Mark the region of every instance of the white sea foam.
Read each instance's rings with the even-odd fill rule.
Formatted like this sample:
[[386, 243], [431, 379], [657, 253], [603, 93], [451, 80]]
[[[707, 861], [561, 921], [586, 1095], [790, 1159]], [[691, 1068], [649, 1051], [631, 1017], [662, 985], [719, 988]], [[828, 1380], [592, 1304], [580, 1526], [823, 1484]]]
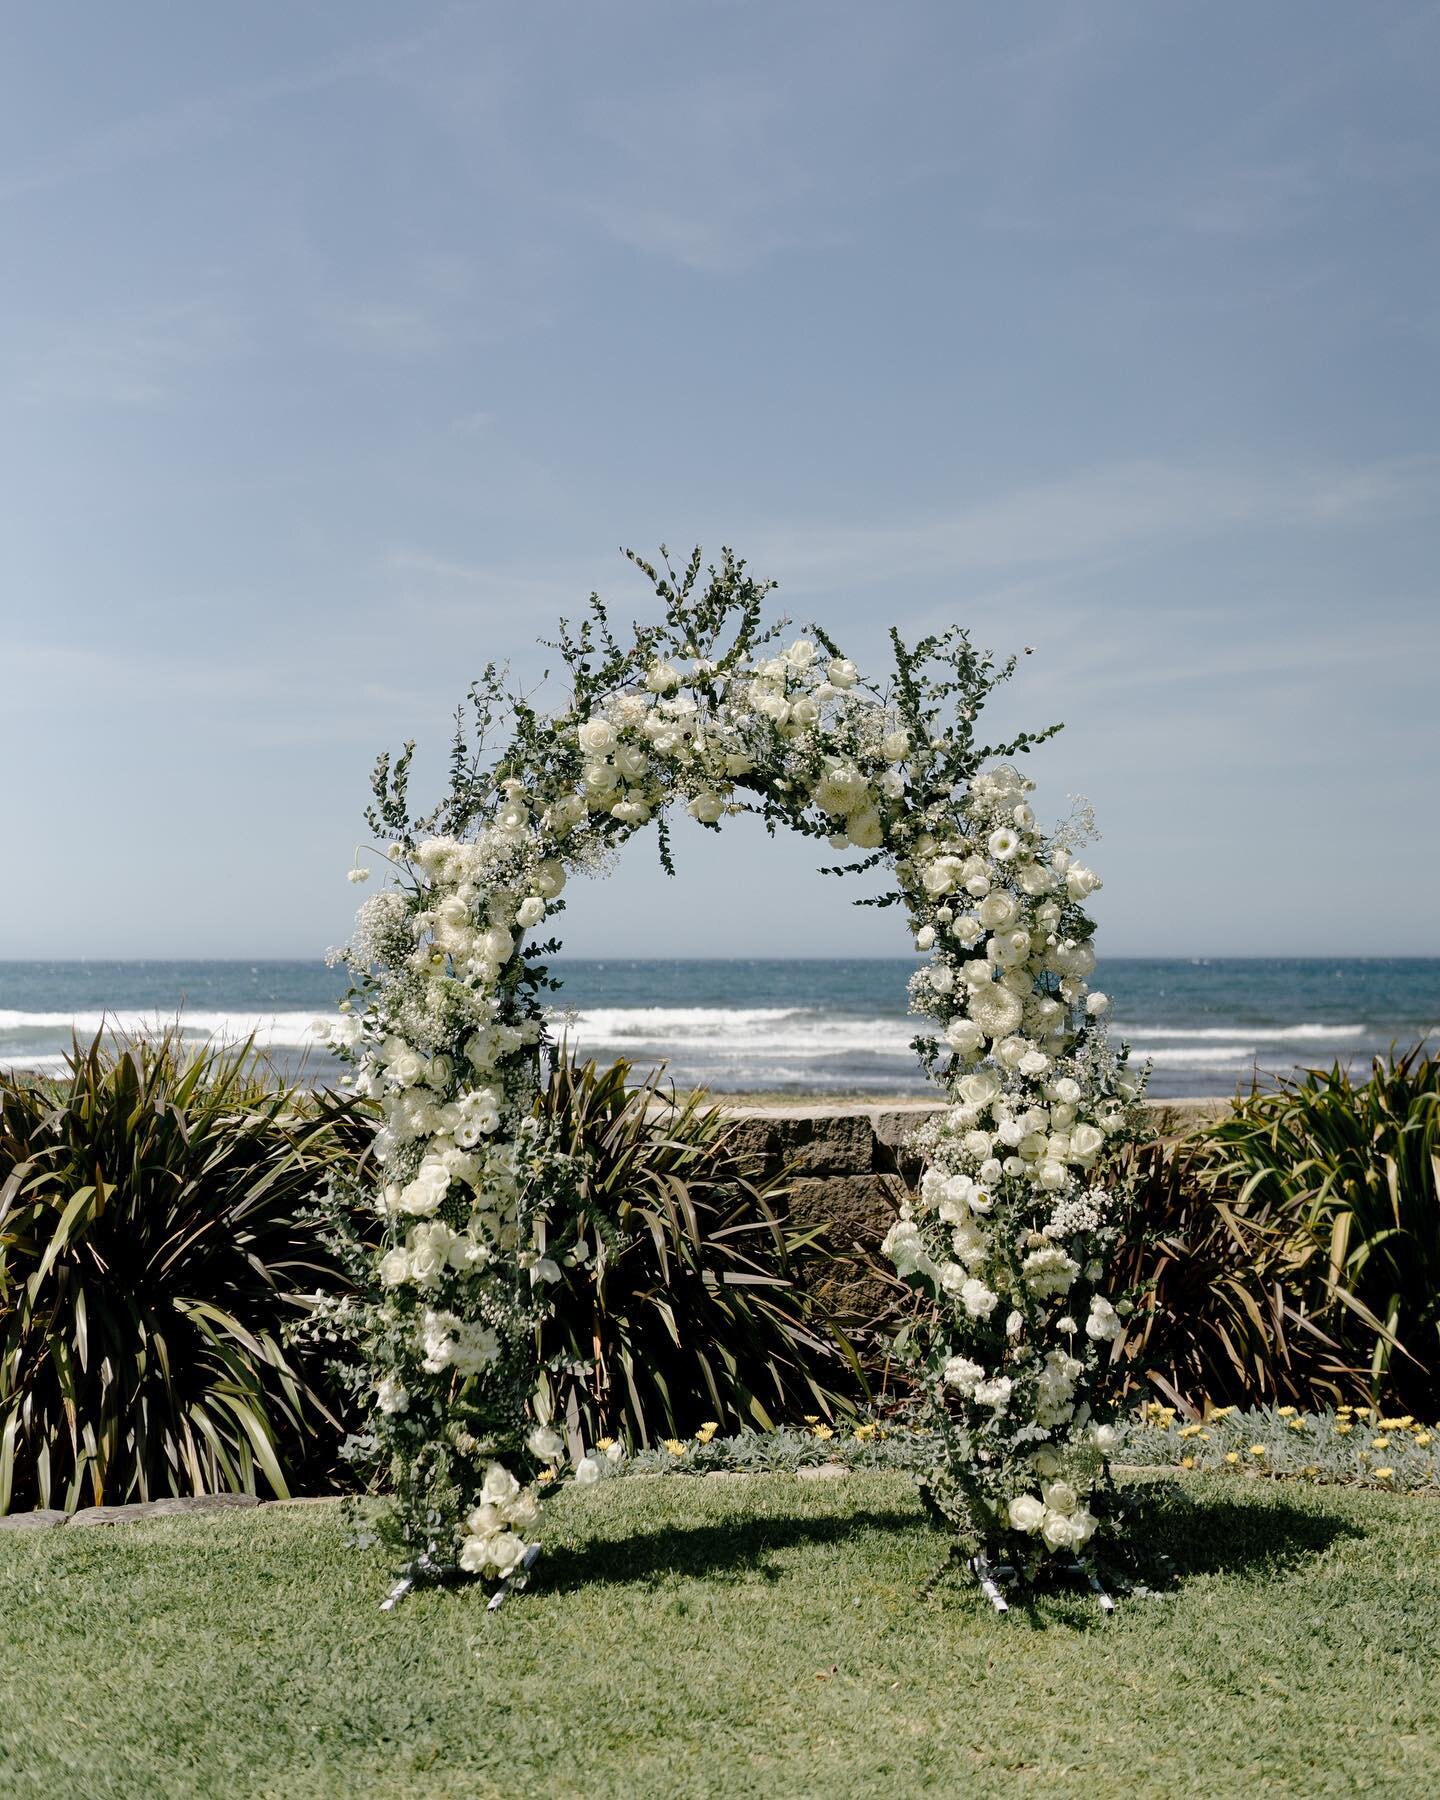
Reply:
[[805, 1009], [649, 1008], [606, 1008], [552, 1013], [552, 1028], [586, 1051], [605, 1047], [630, 1052], [671, 1048], [707, 1056], [779, 1056], [809, 1060], [854, 1053], [872, 1056], [911, 1058], [910, 1044], [920, 1023], [910, 1019], [820, 1014]]
[[1288, 1042], [1352, 1040], [1366, 1036], [1370, 1028], [1363, 1024], [1328, 1024], [1306, 1023], [1288, 1027], [1253, 1027], [1235, 1025], [1204, 1028], [1173, 1028], [1163, 1024], [1139, 1026], [1117, 1023], [1113, 1028], [1114, 1034], [1132, 1041], [1139, 1038], [1192, 1041], [1210, 1040], [1231, 1041], [1242, 1037], [1250, 1044]]
[[253, 1037], [258, 1046], [269, 1048], [304, 1048], [319, 1042], [314, 1029], [317, 1013], [314, 1008], [304, 1011], [240, 1012], [129, 1010], [62, 1012], [35, 1012], [0, 1009], [0, 1033], [32, 1035], [44, 1032], [71, 1032], [84, 1041], [102, 1030], [136, 1036], [155, 1036], [178, 1020], [184, 1036], [233, 1043]]

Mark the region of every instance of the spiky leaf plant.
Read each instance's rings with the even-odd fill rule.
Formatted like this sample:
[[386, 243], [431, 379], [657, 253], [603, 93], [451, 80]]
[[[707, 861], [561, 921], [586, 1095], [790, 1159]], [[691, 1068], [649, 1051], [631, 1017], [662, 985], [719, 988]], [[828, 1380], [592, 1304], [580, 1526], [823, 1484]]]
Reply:
[[288, 1493], [288, 1474], [336, 1425], [309, 1369], [283, 1343], [286, 1323], [303, 1315], [312, 1292], [337, 1285], [336, 1267], [308, 1214], [334, 1166], [353, 1163], [365, 1133], [352, 1101], [265, 1081], [248, 1047], [192, 1051], [174, 1029], [152, 1041], [95, 1040], [73, 1047], [66, 1076], [50, 1082], [0, 1075], [0, 1512], [26, 1505], [65, 1507], [215, 1491]]
[[730, 1146], [731, 1129], [723, 1113], [699, 1095], [664, 1096], [657, 1075], [633, 1087], [624, 1060], [604, 1069], [561, 1058], [537, 1104], [560, 1146], [576, 1159], [580, 1206], [592, 1229], [593, 1256], [564, 1274], [552, 1316], [541, 1326], [539, 1350], [554, 1415], [578, 1444], [613, 1436], [631, 1448], [689, 1435], [709, 1420], [725, 1431], [853, 1410], [860, 1383], [852, 1354], [810, 1294], [793, 1279], [792, 1258], [817, 1238], [785, 1225], [783, 1182], [763, 1179]]

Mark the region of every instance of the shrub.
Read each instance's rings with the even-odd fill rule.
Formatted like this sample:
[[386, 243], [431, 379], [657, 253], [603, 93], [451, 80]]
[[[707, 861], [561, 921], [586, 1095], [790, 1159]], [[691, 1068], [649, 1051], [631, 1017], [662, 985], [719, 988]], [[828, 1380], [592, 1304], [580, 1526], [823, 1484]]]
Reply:
[[259, 1480], [283, 1496], [295, 1471], [333, 1446], [337, 1423], [307, 1364], [285, 1347], [285, 1325], [303, 1315], [313, 1291], [337, 1284], [337, 1268], [308, 1213], [333, 1167], [354, 1162], [368, 1133], [354, 1101], [269, 1082], [247, 1047], [191, 1053], [174, 1030], [154, 1041], [95, 1041], [73, 1048], [66, 1077], [52, 1083], [0, 1075], [0, 1513], [16, 1505], [64, 1506], [213, 1491], [255, 1492]]
[[708, 1420], [726, 1431], [852, 1409], [857, 1382], [853, 1357], [810, 1293], [793, 1278], [792, 1257], [815, 1244], [817, 1233], [793, 1231], [783, 1223], [784, 1184], [764, 1181], [729, 1147], [725, 1115], [696, 1095], [661, 1100], [657, 1076], [633, 1088], [625, 1061], [602, 1070], [561, 1060], [537, 1103], [560, 1148], [577, 1158], [580, 1203], [595, 1225], [596, 1253], [590, 1261], [564, 1273], [553, 1315], [539, 1329], [539, 1348], [555, 1415], [586, 1445], [611, 1436], [632, 1447], [688, 1436]]
[[1284, 1279], [1359, 1365], [1373, 1398], [1397, 1409], [1433, 1417], [1440, 1388], [1440, 1062], [1421, 1045], [1403, 1056], [1375, 1060], [1368, 1080], [1357, 1083], [1339, 1066], [1280, 1081], [1275, 1091], [1252, 1093], [1206, 1132], [1192, 1166], [1200, 1189], [1246, 1215], [1284, 1222]]

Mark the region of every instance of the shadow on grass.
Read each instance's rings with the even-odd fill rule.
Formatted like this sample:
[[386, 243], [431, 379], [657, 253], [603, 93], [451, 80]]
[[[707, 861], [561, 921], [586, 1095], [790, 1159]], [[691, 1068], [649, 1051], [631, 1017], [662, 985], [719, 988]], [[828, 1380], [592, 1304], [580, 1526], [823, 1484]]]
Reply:
[[1367, 1532], [1353, 1521], [1315, 1505], [1297, 1505], [1279, 1496], [1261, 1501], [1239, 1496], [1191, 1497], [1177, 1486], [1144, 1498], [1136, 1509], [1133, 1531], [1141, 1546], [1168, 1558], [1181, 1578], [1214, 1574], [1281, 1575], [1325, 1551], [1339, 1539], [1363, 1539]]
[[[734, 1581], [781, 1579], [782, 1571], [767, 1564], [769, 1554], [803, 1545], [845, 1544], [868, 1530], [930, 1538], [942, 1552], [945, 1538], [910, 1510], [866, 1508], [844, 1516], [742, 1518], [702, 1525], [674, 1525], [617, 1538], [596, 1538], [581, 1544], [546, 1549], [544, 1589], [562, 1594], [595, 1584], [643, 1583], [675, 1575]], [[1144, 1580], [1166, 1585], [1212, 1574], [1235, 1574], [1261, 1580], [1280, 1577], [1342, 1539], [1363, 1539], [1367, 1533], [1351, 1521], [1313, 1505], [1297, 1506], [1279, 1497], [1261, 1502], [1238, 1496], [1191, 1497], [1176, 1487], [1146, 1495], [1136, 1507], [1131, 1537]], [[1041, 1592], [1065, 1592], [1065, 1583], [1046, 1584]]]
[[620, 1538], [598, 1538], [579, 1545], [546, 1548], [543, 1585], [548, 1592], [567, 1592], [598, 1583], [640, 1583], [668, 1575], [700, 1576], [736, 1580], [752, 1579], [756, 1574], [769, 1581], [779, 1580], [781, 1572], [766, 1565], [768, 1554], [802, 1545], [842, 1543], [869, 1529], [892, 1533], [929, 1529], [911, 1511], [867, 1509], [839, 1517], [770, 1517], [691, 1526], [669, 1526]]

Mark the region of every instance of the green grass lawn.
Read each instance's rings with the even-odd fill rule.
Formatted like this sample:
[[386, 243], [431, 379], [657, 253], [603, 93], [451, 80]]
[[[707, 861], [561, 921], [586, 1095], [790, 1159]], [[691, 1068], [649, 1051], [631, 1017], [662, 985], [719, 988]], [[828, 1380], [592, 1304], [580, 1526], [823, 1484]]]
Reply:
[[707, 1795], [1110, 1794], [1433, 1794], [1440, 1790], [1440, 1504], [1431, 1499], [1192, 1476], [1189, 1525], [1167, 1527], [1183, 1579], [1165, 1597], [1128, 1599], [1109, 1623], [1083, 1597], [1055, 1593], [1001, 1619], [958, 1585], [925, 1602], [918, 1596], [942, 1549], [902, 1476], [866, 1474], [812, 1483], [790, 1477], [624, 1480], [564, 1496], [550, 1509], [538, 1586], [488, 1617], [479, 1591], [423, 1593], [381, 1615], [387, 1573], [375, 1552], [347, 1549], [340, 1509], [329, 1504], [0, 1537], [0, 1793], [17, 1796]]

